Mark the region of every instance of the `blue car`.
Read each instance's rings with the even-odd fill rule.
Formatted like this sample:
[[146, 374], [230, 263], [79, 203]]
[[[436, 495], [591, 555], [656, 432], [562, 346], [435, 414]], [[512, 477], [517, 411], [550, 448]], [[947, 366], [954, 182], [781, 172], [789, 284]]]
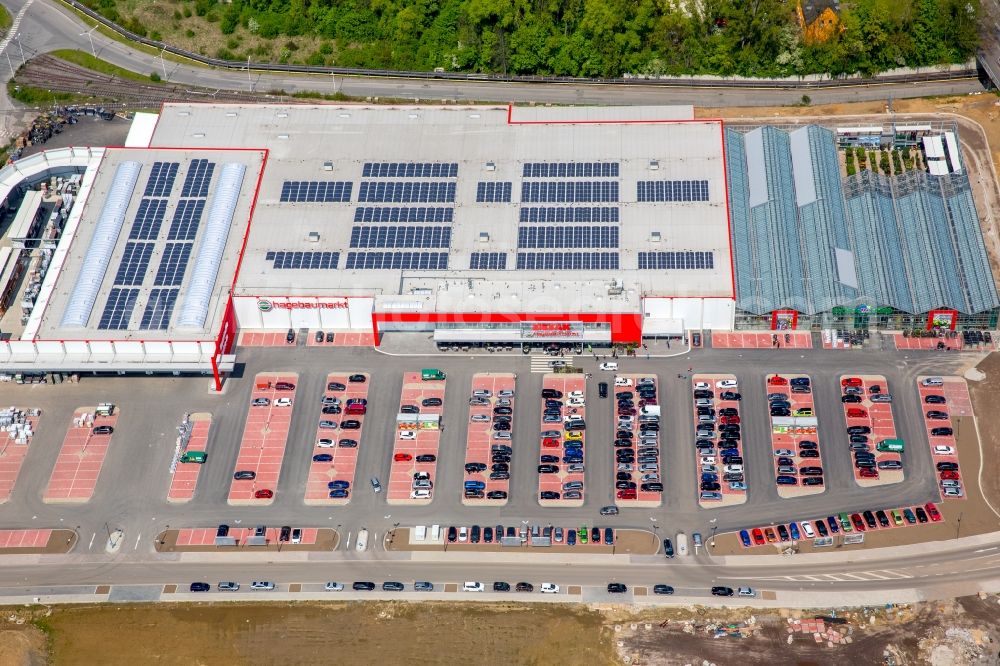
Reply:
[[570, 529], [567, 533], [567, 545], [572, 546], [576, 544], [577, 539], [577, 535], [576, 530]]
[[326, 453], [320, 453], [322, 454], [317, 454], [312, 457], [313, 462], [332, 462], [333, 458], [332, 454]]
[[831, 534], [835, 534], [839, 533], [839, 525], [836, 517], [832, 516], [828, 516], [827, 521], [829, 528]]
[[701, 482], [718, 482], [718, 474], [712, 473], [701, 473]]
[[328, 483], [328, 489], [344, 489], [349, 488], [351, 482], [344, 480], [334, 480], [329, 482]]
[[790, 535], [793, 540], [800, 540], [800, 534], [798, 526], [795, 522], [791, 522], [788, 527]]
[[478, 490], [484, 490], [486, 486], [485, 482], [481, 481], [465, 481], [463, 486], [467, 489]]
[[795, 476], [780, 475], [776, 477], [776, 481], [777, 485], [798, 485], [798, 480]]
[[607, 545], [614, 545], [614, 532], [612, 528], [609, 527], [604, 529], [604, 543]]
[[744, 529], [739, 532], [739, 537], [743, 546], [746, 547], [751, 547], [751, 540], [748, 531]]
[[209, 584], [205, 582], [194, 582], [190, 584], [190, 592], [208, 592], [211, 588]]
[[345, 488], [337, 488], [329, 491], [328, 497], [332, 499], [343, 498], [347, 498], [349, 495], [349, 490]]

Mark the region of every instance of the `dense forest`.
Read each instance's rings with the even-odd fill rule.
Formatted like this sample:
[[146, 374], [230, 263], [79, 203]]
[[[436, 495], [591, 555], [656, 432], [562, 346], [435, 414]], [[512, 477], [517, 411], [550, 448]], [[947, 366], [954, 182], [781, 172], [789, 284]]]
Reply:
[[[803, 41], [794, 0], [236, 0], [220, 3], [215, 0], [170, 0], [158, 6], [175, 7], [174, 18], [201, 17], [227, 36], [246, 34], [259, 41], [307, 38], [319, 46], [311, 52], [283, 50], [281, 60], [348, 67], [431, 70], [596, 77], [615, 77], [627, 74], [658, 75], [695, 74], [782, 76], [816, 73], [873, 73], [903, 66], [924, 66], [965, 61], [975, 53], [980, 0], [842, 0], [839, 26], [826, 42], [809, 44]], [[85, 0], [92, 8], [142, 34], [149, 34], [147, 25], [121, 0]], [[247, 57], [231, 47], [210, 55]], [[170, 41], [170, 30], [152, 35]], [[243, 43], [230, 37], [229, 46]]]

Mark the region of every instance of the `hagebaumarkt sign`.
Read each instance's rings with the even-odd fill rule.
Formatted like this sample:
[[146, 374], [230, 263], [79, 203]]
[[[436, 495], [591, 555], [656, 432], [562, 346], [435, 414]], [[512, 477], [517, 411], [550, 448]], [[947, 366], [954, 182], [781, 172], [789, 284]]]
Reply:
[[257, 304], [258, 309], [262, 312], [268, 312], [274, 309], [295, 310], [318, 309], [347, 309], [348, 305], [347, 301], [274, 301], [267, 299], [258, 299]]

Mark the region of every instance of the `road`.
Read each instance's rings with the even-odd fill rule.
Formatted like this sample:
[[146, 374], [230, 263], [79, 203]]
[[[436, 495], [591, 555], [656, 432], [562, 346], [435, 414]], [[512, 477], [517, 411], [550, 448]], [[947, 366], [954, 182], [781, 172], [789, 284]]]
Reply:
[[[583, 508], [542, 509], [535, 500], [539, 402], [527, 399], [517, 401], [515, 441], [510, 504], [501, 508], [466, 508], [460, 501], [468, 391], [474, 371], [516, 371], [519, 395], [538, 394], [542, 375], [530, 373], [528, 356], [439, 354], [431, 358], [391, 356], [368, 349], [293, 348], [241, 348], [242, 378], [231, 380], [224, 396], [208, 396], [205, 378], [84, 378], [80, 384], [32, 387], [0, 385], [0, 403], [43, 408], [42, 420], [10, 502], [0, 507], [2, 527], [66, 527], [78, 531], [80, 542], [69, 556], [3, 556], [0, 560], [0, 596], [49, 594], [48, 586], [83, 585], [145, 586], [135, 594], [159, 596], [158, 585], [195, 580], [249, 580], [265, 576], [281, 583], [320, 583], [328, 579], [428, 581], [551, 579], [556, 583], [586, 585], [584, 597], [613, 579], [634, 585], [666, 582], [693, 599], [714, 583], [748, 583], [779, 593], [774, 603], [806, 603], [805, 593], [821, 589], [847, 601], [872, 592], [899, 600], [976, 590], [1000, 576], [1000, 553], [975, 554], [973, 548], [945, 542], [911, 551], [880, 549], [812, 555], [679, 558], [669, 563], [658, 557], [602, 556], [566, 567], [558, 555], [524, 554], [524, 559], [475, 553], [415, 554], [373, 549], [361, 555], [341, 549], [332, 553], [156, 554], [152, 543], [161, 528], [229, 523], [334, 527], [346, 535], [365, 527], [382, 536], [394, 524], [520, 524], [521, 520], [567, 526], [595, 523], [598, 507], [611, 502], [611, 457], [600, 443], [611, 438], [611, 403], [596, 399], [596, 386], [589, 387], [587, 501]], [[663, 508], [623, 509], [619, 517], [599, 523], [649, 530], [653, 516], [660, 535], [709, 530], [709, 518], [716, 518], [719, 531], [878, 506], [913, 505], [937, 498], [929, 450], [919, 445], [907, 448], [907, 482], [873, 490], [854, 485], [847, 451], [828, 435], [823, 451], [827, 492], [790, 503], [777, 497], [772, 477], [763, 383], [767, 372], [809, 371], [813, 378], [822, 433], [842, 429], [837, 380], [842, 371], [884, 373], [896, 398], [894, 410], [901, 437], [915, 443], [923, 439], [914, 377], [953, 371], [974, 358], [971, 354], [904, 354], [886, 351], [703, 350], [690, 358], [620, 359], [621, 371], [659, 375], [664, 412], [663, 459], [666, 484]], [[677, 444], [691, 441], [690, 380], [676, 378], [693, 363], [697, 372], [724, 369], [737, 375], [742, 384], [749, 497], [746, 505], [708, 511], [697, 508], [693, 448]], [[390, 506], [364, 486], [370, 475], [387, 478], [402, 371], [429, 365], [443, 368], [449, 375], [435, 497], [431, 508]], [[302, 498], [319, 408], [318, 400], [327, 371], [371, 371], [370, 410], [359, 452], [358, 491], [346, 508], [304, 506]], [[226, 502], [254, 374], [261, 371], [299, 372], [296, 406], [274, 505], [254, 508], [229, 507]], [[73, 409], [99, 401], [113, 401], [123, 410], [93, 499], [85, 505], [45, 504], [41, 498]], [[174, 428], [184, 412], [211, 411], [214, 418], [209, 460], [203, 468], [194, 500], [185, 506], [165, 502]], [[125, 546], [113, 557], [103, 554], [105, 524], [125, 530]], [[972, 542], [980, 549], [1000, 545], [998, 537]], [[578, 360], [586, 371], [597, 370], [591, 358]]]
[[[19, 26], [20, 37], [9, 54], [16, 60], [22, 46], [26, 57], [66, 47], [90, 52], [92, 46], [98, 57], [133, 71], [165, 73], [169, 81], [200, 87], [258, 91], [281, 90], [288, 92], [315, 91], [327, 94], [338, 92], [361, 98], [394, 98], [425, 101], [450, 100], [464, 102], [537, 103], [608, 105], [654, 105], [689, 104], [703, 107], [726, 106], [768, 106], [800, 103], [802, 93], [788, 90], [766, 90], [675, 88], [667, 89], [638, 83], [629, 85], [554, 84], [517, 84], [482, 82], [463, 82], [331, 76], [280, 75], [211, 69], [173, 62], [130, 48], [93, 31], [93, 46], [86, 32], [89, 28], [73, 12], [54, 0], [28, 0], [31, 4]], [[912, 84], [863, 85], [854, 87], [809, 91], [813, 103], [849, 102], [970, 93], [983, 90], [978, 81], [969, 80]], [[0, 0], [14, 15], [25, 6], [24, 0]], [[7, 83], [8, 73], [0, 73], [0, 81]]]

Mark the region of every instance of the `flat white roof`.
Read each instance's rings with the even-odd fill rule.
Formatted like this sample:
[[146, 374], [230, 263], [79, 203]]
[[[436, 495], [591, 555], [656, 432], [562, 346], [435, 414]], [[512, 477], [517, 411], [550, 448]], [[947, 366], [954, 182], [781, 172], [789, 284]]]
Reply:
[[[501, 284], [518, 294], [542, 279], [563, 281], [580, 295], [579, 309], [592, 312], [608, 306], [595, 301], [614, 277], [641, 295], [732, 297], [732, 280], [721, 122], [693, 120], [690, 107], [427, 107], [406, 106], [166, 104], [155, 130], [151, 145], [192, 149], [227, 147], [268, 149], [267, 161], [236, 293], [266, 295], [396, 295], [419, 283], [433, 285], [441, 310], [476, 311], [489, 306], [475, 294], [496, 292]], [[349, 183], [350, 194], [341, 201], [283, 201], [283, 188], [291, 181]], [[388, 175], [366, 164], [445, 165], [447, 175]], [[442, 199], [393, 201], [392, 188], [417, 188], [430, 183], [448, 193]], [[435, 254], [431, 267], [363, 269], [356, 266], [391, 264], [399, 253]], [[677, 189], [677, 197], [703, 200], [640, 202], [640, 181]], [[480, 183], [509, 184], [509, 201], [481, 201]], [[587, 188], [587, 195], [548, 201], [548, 187]], [[506, 268], [472, 269], [482, 252], [502, 255]], [[533, 164], [567, 168], [563, 175], [529, 175]], [[585, 169], [597, 164], [614, 164], [614, 171], [595, 176]], [[567, 298], [544, 300], [551, 311], [567, 310]], [[706, 197], [687, 196], [689, 190], [700, 192], [704, 182]], [[301, 266], [307, 260], [312, 268], [277, 268], [281, 265]], [[549, 261], [582, 268], [553, 268]], [[425, 215], [439, 216], [436, 222], [422, 221]], [[438, 287], [453, 284], [444, 296]], [[591, 186], [603, 195], [592, 197]]]

